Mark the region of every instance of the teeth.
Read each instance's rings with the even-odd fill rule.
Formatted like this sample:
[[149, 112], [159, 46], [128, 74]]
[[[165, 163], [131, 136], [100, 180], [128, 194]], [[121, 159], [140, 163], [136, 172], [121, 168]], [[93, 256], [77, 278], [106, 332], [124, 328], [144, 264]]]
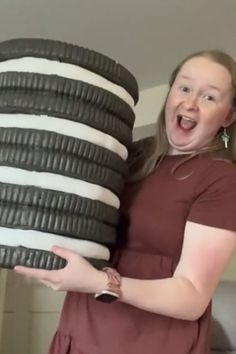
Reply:
[[192, 119], [186, 116], [180, 115], [178, 115], [178, 119], [180, 120], [181, 119], [188, 121], [193, 122], [195, 123], [196, 122]]
[[179, 115], [177, 116], [178, 124], [182, 129], [183, 129], [187, 131], [188, 130], [189, 130], [193, 129], [196, 125], [197, 124], [196, 121], [189, 117], [183, 115]]

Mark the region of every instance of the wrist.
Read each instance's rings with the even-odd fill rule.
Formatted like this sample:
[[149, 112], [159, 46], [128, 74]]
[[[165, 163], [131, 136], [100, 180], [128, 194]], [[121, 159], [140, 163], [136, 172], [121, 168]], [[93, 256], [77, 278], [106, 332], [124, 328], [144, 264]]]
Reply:
[[97, 293], [103, 290], [106, 286], [107, 282], [107, 277], [105, 272], [101, 270], [96, 270], [95, 280], [93, 284], [93, 288], [91, 292], [92, 293]]
[[120, 299], [121, 295], [121, 277], [119, 273], [113, 268], [108, 267], [104, 267], [102, 272], [106, 277], [106, 286], [99, 290], [101, 291], [96, 292], [94, 296], [96, 300], [109, 303], [114, 301]]

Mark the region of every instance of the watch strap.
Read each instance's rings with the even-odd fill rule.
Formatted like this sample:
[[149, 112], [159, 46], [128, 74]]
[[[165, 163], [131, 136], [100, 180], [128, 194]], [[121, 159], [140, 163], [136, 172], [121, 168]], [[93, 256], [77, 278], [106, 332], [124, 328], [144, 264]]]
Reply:
[[110, 303], [114, 301], [119, 299], [121, 295], [121, 277], [119, 273], [113, 268], [109, 267], [105, 267], [101, 270], [106, 273], [107, 277], [107, 284], [106, 289], [94, 295], [95, 299], [102, 302]]
[[119, 273], [113, 268], [109, 267], [105, 267], [102, 269], [107, 275], [108, 279], [107, 286], [107, 290], [111, 291], [112, 292], [117, 293], [120, 297], [121, 293], [121, 277]]

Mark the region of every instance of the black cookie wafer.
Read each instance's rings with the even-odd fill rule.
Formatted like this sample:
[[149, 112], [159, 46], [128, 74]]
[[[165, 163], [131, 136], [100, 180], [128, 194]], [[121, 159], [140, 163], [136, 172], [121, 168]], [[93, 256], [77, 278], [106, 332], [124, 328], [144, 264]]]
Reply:
[[[57, 96], [53, 93], [32, 92], [5, 90], [0, 92], [0, 113], [18, 113], [50, 116], [64, 119], [87, 125], [113, 137], [126, 146], [130, 146], [132, 142], [132, 130], [123, 122], [112, 115], [98, 109], [91, 105], [80, 100], [75, 100], [68, 97]], [[42, 118], [42, 125], [43, 123], [43, 116]]]
[[94, 200], [77, 195], [69, 193], [41, 188], [35, 186], [0, 183], [0, 200], [2, 203], [11, 204], [39, 208], [45, 210], [50, 210], [61, 213], [71, 214], [84, 216], [104, 223], [110, 225], [117, 225], [119, 218], [119, 211], [113, 207], [98, 200]]
[[16, 229], [29, 230], [35, 230], [80, 239], [96, 242], [105, 245], [109, 247], [114, 245], [116, 241], [116, 232], [115, 227], [105, 224], [96, 220], [75, 214], [58, 213], [58, 211], [29, 206], [10, 203], [0, 202], [0, 226]]
[[5, 128], [0, 126], [0, 145], [4, 144], [35, 149], [46, 149], [51, 151], [55, 151], [71, 155], [78, 158], [86, 159], [100, 165], [108, 168], [124, 176], [127, 172], [127, 167], [125, 161], [117, 154], [107, 149], [90, 142], [80, 139], [49, 131], [32, 129], [16, 128]]
[[128, 127], [132, 129], [134, 124], [135, 116], [134, 112], [128, 104], [116, 95], [106, 90], [82, 81], [69, 79], [55, 75], [48, 75], [35, 73], [21, 72], [0, 72], [0, 90], [10, 90], [17, 91], [22, 90], [32, 92], [49, 92], [54, 93], [57, 95], [67, 96], [77, 100], [78, 99], [95, 106], [99, 109], [108, 112], [124, 122]]
[[77, 180], [81, 180], [101, 186], [110, 190], [117, 195], [119, 195], [123, 187], [124, 181], [123, 177], [119, 174], [110, 169], [96, 164], [84, 159], [80, 159], [70, 155], [45, 149], [21, 147], [8, 144], [1, 144], [0, 151], [0, 166], [5, 166], [18, 168], [32, 171], [52, 173], [57, 175], [69, 177]]
[[102, 76], [114, 83], [121, 86], [127, 90], [133, 98], [136, 104], [138, 100], [138, 87], [137, 82], [133, 75], [124, 67], [113, 60], [104, 55], [89, 49], [63, 42], [54, 40], [34, 38], [18, 38], [0, 42], [0, 61], [5, 61], [9, 59], [14, 59], [24, 57], [29, 57], [44, 58], [61, 62], [73, 64], [84, 68]]
[[[50, 270], [55, 270], [60, 269], [65, 267], [67, 263], [66, 260], [60, 257], [49, 251], [42, 250], [38, 249], [33, 249], [22, 246], [14, 247], [0, 244], [0, 268], [13, 269], [17, 265], [19, 265], [34, 268]], [[86, 258], [90, 263], [98, 269], [102, 269], [104, 267], [109, 266], [109, 262], [104, 260], [90, 258]]]

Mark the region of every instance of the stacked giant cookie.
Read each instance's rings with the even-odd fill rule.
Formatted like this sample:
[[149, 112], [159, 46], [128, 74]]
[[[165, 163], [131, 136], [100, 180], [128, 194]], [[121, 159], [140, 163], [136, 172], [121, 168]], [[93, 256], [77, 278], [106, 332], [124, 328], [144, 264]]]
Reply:
[[64, 260], [50, 252], [51, 246], [55, 244], [75, 251], [85, 257], [98, 268], [105, 266], [110, 258], [110, 250], [117, 242], [116, 228], [119, 216], [119, 198], [124, 182], [128, 149], [132, 141], [132, 130], [135, 118], [133, 108], [138, 98], [138, 90], [136, 81], [129, 71], [109, 58], [88, 49], [56, 41], [37, 39], [17, 39], [0, 43], [0, 267], [11, 268], [18, 264], [38, 268], [57, 269], [66, 265]]

